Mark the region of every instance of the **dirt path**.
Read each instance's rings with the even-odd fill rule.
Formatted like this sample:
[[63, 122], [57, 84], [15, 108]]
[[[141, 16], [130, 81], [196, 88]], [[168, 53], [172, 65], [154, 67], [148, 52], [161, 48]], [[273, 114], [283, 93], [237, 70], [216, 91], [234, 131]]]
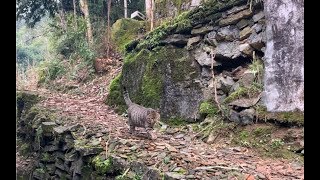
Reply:
[[107, 86], [116, 74], [120, 72], [120, 66], [107, 75], [102, 76], [85, 85], [80, 87], [72, 93], [66, 94], [55, 92], [51, 92], [44, 89], [38, 91], [48, 98], [44, 100], [39, 104], [49, 109], [53, 109], [65, 116], [70, 117], [76, 117], [67, 120], [63, 123], [70, 124], [83, 124], [86, 128], [87, 132], [93, 132], [106, 131], [121, 142], [115, 151], [123, 158], [128, 159], [139, 159], [149, 166], [157, 168], [174, 176], [184, 178], [207, 179], [274, 179], [304, 179], [304, 172], [303, 165], [285, 160], [273, 159], [263, 159], [255, 155], [249, 149], [240, 147], [229, 147], [226, 145], [217, 143], [210, 145], [200, 140], [191, 138], [196, 134], [187, 128], [183, 129], [168, 127], [164, 132], [156, 131], [157, 139], [152, 141], [141, 137], [132, 137], [128, 132], [128, 127], [126, 123], [126, 118], [118, 115], [109, 107], [103, 102], [108, 93]]

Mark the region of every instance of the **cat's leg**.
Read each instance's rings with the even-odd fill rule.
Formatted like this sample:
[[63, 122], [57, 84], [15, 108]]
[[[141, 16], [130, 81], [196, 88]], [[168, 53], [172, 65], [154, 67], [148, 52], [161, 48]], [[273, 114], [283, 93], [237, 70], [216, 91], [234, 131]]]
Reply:
[[129, 130], [130, 134], [135, 134], [135, 126], [131, 124], [130, 123], [130, 127]]

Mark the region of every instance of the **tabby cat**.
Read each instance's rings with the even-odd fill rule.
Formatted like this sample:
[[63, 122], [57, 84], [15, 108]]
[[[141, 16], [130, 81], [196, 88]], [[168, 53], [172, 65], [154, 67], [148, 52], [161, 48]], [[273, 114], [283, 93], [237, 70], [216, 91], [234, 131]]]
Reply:
[[130, 134], [135, 133], [135, 127], [143, 127], [146, 131], [149, 138], [152, 138], [152, 135], [150, 134], [150, 130], [153, 129], [155, 123], [159, 121], [160, 119], [160, 114], [155, 110], [151, 108], [147, 108], [132, 102], [126, 89], [124, 87], [124, 94], [123, 92], [125, 102], [128, 107], [127, 114], [128, 112], [128, 123], [130, 127]]

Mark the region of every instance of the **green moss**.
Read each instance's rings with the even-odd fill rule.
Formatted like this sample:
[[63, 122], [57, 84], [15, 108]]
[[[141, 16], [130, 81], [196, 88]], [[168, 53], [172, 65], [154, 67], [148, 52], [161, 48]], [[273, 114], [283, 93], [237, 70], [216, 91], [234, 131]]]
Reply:
[[23, 143], [19, 148], [19, 152], [24, 156], [31, 152], [32, 148], [31, 150], [31, 147], [29, 143]]
[[202, 115], [211, 117], [215, 115], [218, 111], [217, 107], [215, 106], [210, 102], [204, 101], [206, 102], [202, 102], [200, 105], [199, 110], [200, 114], [202, 114]]
[[109, 158], [105, 160], [101, 159], [101, 158], [99, 155], [95, 157], [92, 161], [92, 163], [97, 172], [101, 174], [105, 174], [111, 171], [109, 170], [112, 170], [112, 160], [113, 159]]
[[111, 82], [109, 88], [109, 93], [106, 99], [105, 103], [112, 106], [116, 106], [116, 108], [117, 112], [121, 113], [125, 112], [126, 107], [125, 104], [123, 97], [123, 93], [121, 88], [120, 81], [122, 75], [120, 72]]
[[35, 104], [40, 101], [41, 98], [36, 94], [28, 92], [27, 92], [20, 91], [16, 92], [16, 98], [17, 116], [18, 120], [21, 116], [22, 110], [27, 111]]
[[268, 135], [270, 135], [273, 129], [272, 127], [260, 127], [256, 128], [253, 132], [253, 135], [256, 137], [260, 137]]
[[131, 41], [135, 39], [141, 34], [144, 32], [145, 32], [145, 25], [144, 21], [140, 21], [128, 18], [124, 19], [120, 19], [115, 22], [112, 26], [111, 36], [112, 40], [116, 45], [121, 52], [124, 52], [125, 50], [125, 46]]
[[192, 22], [193, 25], [209, 22], [216, 22], [214, 21], [221, 17], [221, 12], [225, 11], [225, 10], [233, 7], [239, 5], [246, 4], [247, 2], [247, 0], [230, 0], [225, 2], [213, 0], [208, 0], [203, 3], [204, 5], [194, 9], [190, 12], [190, 18]]
[[237, 99], [242, 98], [249, 98], [256, 97], [261, 93], [262, 89], [262, 87], [257, 84], [253, 84], [249, 87], [240, 87], [235, 91], [228, 96], [228, 97], [224, 99], [224, 103], [229, 103]]
[[288, 147], [282, 139], [278, 138], [274, 138], [273, 139], [272, 134], [278, 130], [273, 126], [267, 126], [265, 127], [259, 127], [251, 131], [248, 130], [244, 128], [237, 129], [234, 136], [232, 140], [232, 142], [238, 145], [250, 148], [260, 155], [264, 156], [265, 157], [280, 158], [291, 159], [298, 159], [302, 158], [298, 155], [290, 151], [287, 147]]
[[169, 126], [180, 126], [178, 127], [182, 126], [185, 126], [187, 123], [188, 122], [184, 119], [179, 117], [173, 117], [175, 118], [171, 118], [165, 121]]
[[274, 120], [281, 123], [288, 123], [294, 125], [303, 126], [304, 124], [304, 113], [300, 111], [281, 112], [268, 112], [266, 107], [262, 106], [257, 106], [256, 108], [258, 119], [267, 120]]

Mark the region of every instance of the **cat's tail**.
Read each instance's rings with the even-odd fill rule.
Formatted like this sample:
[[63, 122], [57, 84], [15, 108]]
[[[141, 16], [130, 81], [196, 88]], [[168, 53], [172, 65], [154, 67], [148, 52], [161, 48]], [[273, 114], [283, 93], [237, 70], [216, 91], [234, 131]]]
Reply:
[[129, 106], [133, 103], [132, 102], [129, 96], [129, 94], [125, 87], [123, 87], [123, 94], [126, 105]]

